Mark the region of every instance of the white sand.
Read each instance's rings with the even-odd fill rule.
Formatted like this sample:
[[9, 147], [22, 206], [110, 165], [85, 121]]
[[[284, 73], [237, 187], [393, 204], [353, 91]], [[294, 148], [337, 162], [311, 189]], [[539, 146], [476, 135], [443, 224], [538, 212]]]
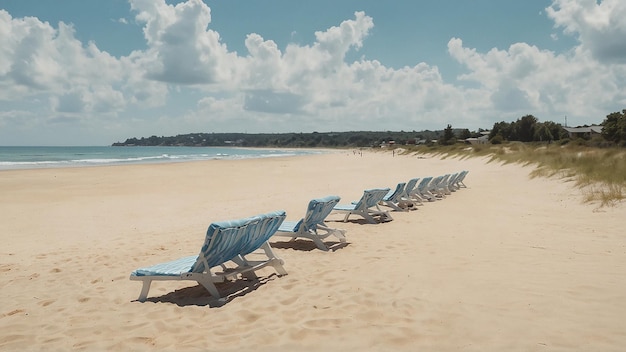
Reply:
[[[486, 162], [482, 159], [427, 159], [366, 152], [362, 157], [343, 152], [327, 155], [255, 160], [215, 161], [175, 164], [0, 172], [0, 350], [192, 350], [215, 351], [244, 350], [267, 351], [319, 350], [538, 351], [622, 351], [626, 345], [626, 237], [624, 231], [626, 207], [602, 208], [581, 202], [581, 194], [572, 184], [553, 179], [529, 179], [530, 168]], [[277, 254], [284, 259], [289, 276], [277, 277], [271, 268], [261, 270], [259, 284], [240, 281], [217, 286], [230, 299], [223, 307], [211, 307], [208, 291], [193, 282], [154, 282], [147, 303], [135, 302], [142, 284], [128, 280], [129, 273], [136, 268], [197, 253], [210, 222], [238, 218], [280, 209], [286, 210], [290, 221], [302, 217], [310, 198], [336, 194], [346, 203], [359, 198], [365, 188], [392, 187], [411, 178], [455, 172], [468, 169], [467, 188], [408, 213], [393, 212], [394, 221], [375, 225], [329, 221], [330, 225], [347, 230], [348, 245], [333, 252], [321, 252], [311, 242], [299, 241], [294, 246], [278, 236], [272, 240]], [[332, 214], [331, 220], [342, 220], [342, 215]]]

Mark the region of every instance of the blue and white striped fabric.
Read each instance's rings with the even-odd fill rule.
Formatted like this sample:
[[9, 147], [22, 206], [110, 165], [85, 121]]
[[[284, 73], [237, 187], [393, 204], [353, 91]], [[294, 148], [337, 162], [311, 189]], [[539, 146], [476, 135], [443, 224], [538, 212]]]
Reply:
[[325, 197], [311, 200], [307, 209], [307, 211], [302, 223], [305, 227], [305, 230], [311, 229], [315, 229], [318, 224], [323, 224], [324, 221], [333, 209], [333, 208], [339, 201], [341, 197], [335, 196], [329, 196]]
[[410, 198], [410, 196], [416, 186], [418, 181], [419, 181], [419, 178], [413, 178], [406, 183], [404, 194], [408, 198]]
[[376, 189], [369, 189], [365, 190], [363, 195], [359, 201], [354, 204], [344, 205], [339, 204], [334, 207], [334, 210], [345, 211], [361, 210], [365, 210], [369, 208], [377, 205], [390, 190], [389, 188], [378, 188]]
[[148, 267], [136, 269], [131, 275], [138, 276], [178, 276], [184, 273], [189, 272], [199, 256], [195, 255], [182, 258], [172, 261], [158, 264]]
[[417, 190], [421, 193], [427, 190], [426, 189], [426, 188], [433, 178], [434, 177], [429, 176], [422, 179], [417, 188]]
[[320, 198], [313, 199], [309, 202], [305, 216], [305, 217], [297, 221], [284, 221], [277, 231], [290, 232], [299, 232], [302, 226], [303, 231], [314, 230], [318, 224], [322, 224], [333, 208], [339, 201], [341, 197], [332, 195]]
[[392, 191], [390, 190], [383, 198], [384, 201], [387, 201], [396, 202], [399, 197], [401, 196], [404, 191], [406, 183], [402, 182], [398, 183], [396, 189]]
[[[183, 273], [190, 272], [201, 273], [213, 267], [224, 263], [240, 255], [246, 255], [256, 250], [262, 245], [273, 235], [284, 220], [287, 215], [282, 210], [238, 220], [226, 221], [212, 223], [208, 228], [204, 243], [199, 255], [182, 258], [177, 260], [135, 270], [131, 275], [140, 276], [177, 276]], [[205, 268], [203, 258], [205, 258], [210, 268]]]

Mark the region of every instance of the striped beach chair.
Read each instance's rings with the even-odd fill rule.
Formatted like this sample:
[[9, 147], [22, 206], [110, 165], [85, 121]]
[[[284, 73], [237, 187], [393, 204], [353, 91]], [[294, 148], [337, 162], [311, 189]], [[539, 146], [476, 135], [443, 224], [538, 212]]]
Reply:
[[[145, 301], [147, 297], [152, 281], [179, 280], [189, 280], [196, 281], [207, 289], [212, 296], [219, 298], [221, 297], [214, 283], [222, 282], [228, 279], [236, 279], [240, 274], [247, 278], [252, 279], [256, 278], [254, 272], [268, 265], [273, 266], [280, 276], [288, 274], [283, 267], [284, 262], [274, 254], [269, 244], [268, 240], [276, 231], [287, 216], [283, 210], [242, 219], [212, 223], [208, 228], [204, 242], [198, 255], [190, 256], [171, 261], [137, 269], [131, 273], [130, 280], [144, 282], [138, 301]], [[256, 252], [260, 248], [264, 253], [264, 258], [255, 261], [246, 259], [246, 255]], [[227, 262], [231, 264], [232, 268], [225, 267]]]
[[377, 223], [373, 216], [378, 216], [381, 221], [389, 221], [393, 220], [389, 212], [381, 209], [378, 205], [389, 192], [390, 188], [377, 188], [375, 189], [369, 189], [365, 190], [363, 195], [359, 201], [344, 205], [340, 204], [336, 205], [332, 210], [336, 212], [345, 213], [344, 223], [345, 221], [346, 223], [350, 215], [355, 214], [360, 216], [367, 220], [369, 223], [373, 224]]
[[331, 235], [337, 238], [342, 243], [346, 242], [345, 234], [345, 230], [330, 228], [325, 223], [325, 219], [331, 212], [340, 199], [338, 196], [328, 196], [326, 197], [313, 199], [309, 202], [305, 216], [298, 221], [284, 221], [274, 236], [290, 237], [294, 240], [299, 237], [306, 238], [312, 240], [320, 250], [328, 251], [329, 249], [323, 241]]

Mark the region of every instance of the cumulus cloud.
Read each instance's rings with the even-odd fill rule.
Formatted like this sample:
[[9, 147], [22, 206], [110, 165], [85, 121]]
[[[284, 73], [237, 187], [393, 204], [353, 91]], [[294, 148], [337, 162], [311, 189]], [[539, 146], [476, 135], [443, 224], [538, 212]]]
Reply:
[[164, 1], [144, 0], [130, 0], [131, 8], [138, 12], [135, 19], [140, 23], [145, 23], [144, 34], [149, 47], [146, 53], [143, 63], [148, 78], [168, 83], [185, 84], [205, 84], [228, 80], [230, 77], [229, 73], [230, 57], [235, 59], [234, 54], [228, 53], [227, 47], [220, 40], [219, 33], [207, 28], [211, 20], [210, 8], [200, 0], [192, 0], [174, 5], [168, 5]]
[[512, 116], [507, 111], [517, 114], [529, 113], [544, 115], [546, 119], [553, 119], [555, 115], [567, 113], [582, 124], [588, 122], [590, 116], [605, 116], [607, 111], [612, 111], [624, 103], [624, 96], [626, 67], [606, 65], [596, 59], [581, 46], [563, 54], [558, 54], [523, 43], [512, 44], [507, 50], [492, 49], [485, 54], [472, 49], [464, 47], [461, 39], [453, 38], [448, 42], [448, 49], [451, 56], [470, 71], [459, 76], [460, 80], [478, 83], [485, 94], [489, 95], [493, 104], [493, 110], [502, 112], [504, 116]]
[[[245, 43], [249, 54], [242, 63], [243, 67], [240, 71], [241, 87], [250, 87], [245, 103], [245, 110], [276, 113], [315, 112], [310, 104], [329, 103], [328, 99], [340, 100], [341, 96], [333, 95], [339, 91], [337, 85], [345, 79], [352, 80], [349, 66], [345, 63], [344, 59], [349, 50], [360, 48], [369, 31], [373, 26], [373, 20], [362, 12], [356, 12], [354, 20], [343, 21], [338, 27], [332, 27], [325, 31], [315, 32], [316, 42], [311, 45], [302, 46], [294, 44], [288, 45], [284, 53], [279, 50], [277, 45], [271, 40], [265, 40], [259, 35], [254, 33], [247, 36]], [[345, 89], [349, 89], [350, 85], [349, 81], [345, 83]]]
[[92, 113], [94, 108], [99, 112], [120, 111], [124, 108], [123, 94], [115, 89], [124, 79], [125, 74], [119, 61], [107, 53], [99, 50], [94, 43], [90, 42], [85, 45], [75, 38], [73, 26], [60, 22], [57, 30], [48, 23], [40, 21], [33, 17], [14, 19], [6, 11], [0, 11], [0, 85], [4, 88], [0, 92], [0, 100], [20, 100], [39, 97], [42, 93], [49, 95], [50, 112]]
[[502, 82], [498, 88], [491, 95], [491, 100], [495, 109], [505, 112], [511, 111], [515, 112], [527, 110], [528, 111], [534, 110], [529, 100], [529, 97], [527, 93], [516, 86], [515, 82]]
[[626, 2], [622, 0], [554, 0], [550, 7], [546, 9], [547, 15], [554, 20], [556, 26], [564, 29], [565, 33], [576, 36], [584, 48], [589, 49], [597, 60], [607, 62], [617, 62], [626, 63]]
[[301, 113], [300, 109], [302, 105], [302, 97], [298, 95], [287, 92], [279, 92], [271, 90], [256, 90], [247, 92], [245, 96], [244, 109], [246, 110], [270, 113], [279, 113], [283, 114], [290, 113]]

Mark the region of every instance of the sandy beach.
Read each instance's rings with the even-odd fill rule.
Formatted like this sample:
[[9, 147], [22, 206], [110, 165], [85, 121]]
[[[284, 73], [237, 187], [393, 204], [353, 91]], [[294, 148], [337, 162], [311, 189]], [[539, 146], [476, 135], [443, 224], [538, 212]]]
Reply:
[[[532, 167], [489, 163], [483, 158], [445, 159], [380, 153], [343, 151], [321, 155], [245, 160], [217, 160], [191, 163], [0, 171], [0, 351], [122, 350], [201, 351], [621, 351], [626, 347], [626, 263], [625, 204], [607, 208], [582, 203], [582, 194], [570, 181], [529, 177]], [[343, 204], [360, 198], [365, 188], [390, 187], [415, 177], [432, 176], [469, 169], [464, 188], [439, 201], [427, 203], [410, 212], [392, 212], [393, 222], [366, 225], [358, 218], [343, 224], [341, 214], [330, 214], [328, 225], [346, 230], [347, 245], [325, 253], [306, 240], [289, 243], [282, 236], [271, 239], [275, 251], [285, 262], [286, 276], [278, 277], [271, 267], [261, 270], [259, 282], [238, 281], [217, 285], [228, 303], [212, 307], [209, 292], [194, 282], [154, 282], [147, 302], [136, 302], [142, 284], [128, 280], [133, 269], [198, 253], [210, 222], [244, 217], [275, 210], [286, 210], [288, 220], [300, 220], [310, 199], [330, 195], [340, 195]]]

